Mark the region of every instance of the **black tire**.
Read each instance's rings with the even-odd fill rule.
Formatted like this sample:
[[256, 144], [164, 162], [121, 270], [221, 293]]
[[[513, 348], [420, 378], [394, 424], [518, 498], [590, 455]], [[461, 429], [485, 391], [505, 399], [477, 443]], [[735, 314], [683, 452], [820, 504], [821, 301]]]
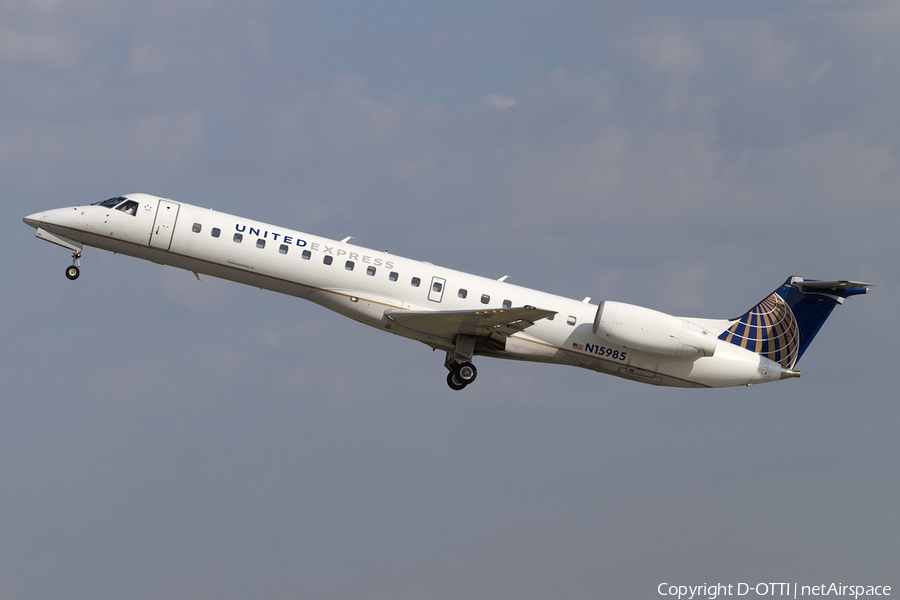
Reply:
[[467, 385], [473, 382], [477, 376], [477, 370], [473, 364], [469, 362], [465, 362], [458, 365], [453, 372], [457, 380]]
[[460, 383], [456, 378], [453, 371], [448, 373], [447, 379], [447, 383], [450, 388], [456, 391], [462, 390], [466, 387], [467, 383]]
[[77, 280], [80, 274], [80, 270], [78, 266], [73, 265], [68, 267], [67, 268], [65, 273], [68, 280]]

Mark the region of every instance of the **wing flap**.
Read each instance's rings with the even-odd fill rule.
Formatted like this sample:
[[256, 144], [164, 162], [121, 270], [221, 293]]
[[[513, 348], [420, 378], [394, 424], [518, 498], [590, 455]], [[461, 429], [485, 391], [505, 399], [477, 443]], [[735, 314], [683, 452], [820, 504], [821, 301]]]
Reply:
[[512, 335], [529, 327], [539, 320], [557, 313], [553, 311], [526, 306], [514, 308], [456, 311], [408, 311], [392, 309], [386, 311], [385, 316], [400, 326], [432, 336], [447, 338], [452, 338], [458, 335], [489, 336], [494, 333], [506, 336]]

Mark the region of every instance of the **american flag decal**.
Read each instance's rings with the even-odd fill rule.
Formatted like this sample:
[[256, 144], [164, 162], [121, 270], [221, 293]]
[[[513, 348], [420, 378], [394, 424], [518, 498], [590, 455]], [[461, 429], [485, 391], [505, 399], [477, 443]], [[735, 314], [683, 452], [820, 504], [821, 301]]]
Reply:
[[584, 351], [584, 345], [582, 344], [577, 343], [573, 343], [572, 346], [575, 349]]

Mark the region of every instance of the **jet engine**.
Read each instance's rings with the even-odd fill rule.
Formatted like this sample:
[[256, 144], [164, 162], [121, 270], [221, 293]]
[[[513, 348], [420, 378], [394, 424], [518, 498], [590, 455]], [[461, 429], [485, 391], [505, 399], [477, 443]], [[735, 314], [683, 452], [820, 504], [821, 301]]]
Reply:
[[700, 326], [680, 318], [647, 308], [619, 302], [603, 301], [599, 305], [593, 325], [593, 331], [596, 336], [611, 343], [634, 349], [667, 356], [689, 357], [713, 356], [717, 341], [716, 336]]

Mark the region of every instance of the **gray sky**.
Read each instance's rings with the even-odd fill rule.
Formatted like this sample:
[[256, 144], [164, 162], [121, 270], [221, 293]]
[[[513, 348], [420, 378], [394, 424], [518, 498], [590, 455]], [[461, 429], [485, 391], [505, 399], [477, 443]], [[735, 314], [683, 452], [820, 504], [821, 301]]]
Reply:
[[[900, 150], [900, 4], [893, 2], [416, 2], [360, 3], [186, 0], [171, 2], [0, 0], [0, 242], [4, 253], [0, 339], [0, 597], [39, 599], [318, 598], [439, 599], [654, 598], [659, 582], [688, 584], [774, 581], [900, 585], [896, 363]], [[582, 370], [480, 359], [478, 382], [460, 394], [448, 390], [440, 353], [357, 324], [302, 301], [89, 249], [78, 282], [65, 280], [66, 251], [35, 239], [20, 218], [37, 210], [94, 201], [139, 190], [365, 245], [577, 298], [622, 300], [685, 315], [736, 317], [792, 275], [872, 281], [875, 292], [838, 308], [800, 363], [801, 379], [751, 388], [690, 391], [650, 387]]]

